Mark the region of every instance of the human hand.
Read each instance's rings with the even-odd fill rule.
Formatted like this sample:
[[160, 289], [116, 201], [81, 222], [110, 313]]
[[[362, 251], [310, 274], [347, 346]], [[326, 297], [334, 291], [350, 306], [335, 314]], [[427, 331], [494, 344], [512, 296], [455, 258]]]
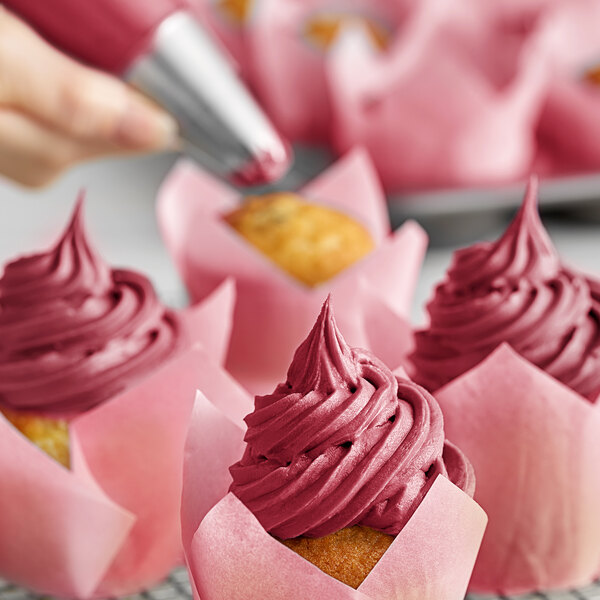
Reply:
[[69, 166], [83, 160], [115, 153], [159, 150], [173, 146], [177, 136], [177, 125], [174, 119], [124, 83], [113, 77], [82, 65], [53, 48], [23, 22], [0, 5], [0, 173], [24, 185], [36, 187], [48, 183]]

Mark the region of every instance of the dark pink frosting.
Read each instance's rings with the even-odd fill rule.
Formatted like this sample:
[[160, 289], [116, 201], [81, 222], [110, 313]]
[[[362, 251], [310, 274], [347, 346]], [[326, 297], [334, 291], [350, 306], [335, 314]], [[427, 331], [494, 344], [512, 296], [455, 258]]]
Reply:
[[53, 248], [46, 252], [22, 258], [6, 265], [0, 284], [0, 407], [65, 414], [82, 412], [124, 390], [133, 380], [157, 367], [178, 347], [179, 327], [176, 316], [160, 304], [150, 282], [142, 275], [126, 270], [113, 270], [100, 258], [87, 241], [82, 220], [82, 205], [80, 201], [63, 236]]
[[310, 335], [297, 350], [288, 372], [287, 383], [279, 385], [272, 395], [256, 397], [254, 412], [247, 417], [246, 449], [243, 458], [230, 468], [233, 479], [231, 490], [255, 515], [268, 532], [283, 539], [301, 536], [320, 537], [357, 523], [396, 535], [408, 520], [439, 474], [445, 475], [470, 494], [475, 490], [471, 466], [456, 448], [445, 442], [442, 416], [436, 401], [427, 391], [406, 379], [398, 378], [382, 363], [367, 351], [348, 347], [337, 328], [328, 299]]
[[414, 378], [422, 385], [433, 391], [475, 366], [503, 342], [507, 342], [524, 357], [587, 398], [595, 399], [600, 391], [600, 305], [598, 291], [592, 292], [589, 280], [563, 265], [540, 220], [537, 208], [537, 181], [531, 181], [521, 210], [503, 236], [496, 243], [480, 243], [456, 252], [445, 280], [437, 287], [433, 298], [427, 305], [430, 318], [429, 328], [416, 333], [416, 347], [412, 358], [415, 369]]

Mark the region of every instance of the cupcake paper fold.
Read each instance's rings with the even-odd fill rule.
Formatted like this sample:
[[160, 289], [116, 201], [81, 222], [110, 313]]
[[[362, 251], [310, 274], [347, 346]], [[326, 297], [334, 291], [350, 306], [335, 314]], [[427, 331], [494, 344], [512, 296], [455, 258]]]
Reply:
[[502, 345], [480, 364], [448, 384], [436, 393], [444, 414], [447, 436], [462, 449], [474, 466], [477, 479], [475, 499], [489, 515], [489, 523], [470, 586], [473, 591], [508, 594], [579, 586], [591, 582], [600, 573], [600, 407], [591, 403], [531, 364], [506, 345]]
[[221, 412], [202, 394], [198, 394], [186, 445], [182, 518], [184, 548], [196, 600], [262, 600], [327, 598], [365, 600], [391, 600], [402, 597], [411, 600], [462, 600], [486, 524], [486, 515], [472, 499], [441, 475], [404, 528], [359, 588], [355, 590], [327, 575], [270, 536], [239, 500], [227, 491], [231, 481], [228, 468], [243, 452], [245, 427], [241, 418]]
[[597, 24], [600, 19], [600, 5], [593, 0], [564, 0], [555, 4], [548, 14], [548, 33], [546, 42], [555, 67], [552, 84], [549, 89], [539, 125], [542, 150], [549, 157], [552, 172], [575, 172], [600, 168], [600, 124], [598, 118], [600, 107], [600, 82], [593, 83], [585, 80], [586, 71], [600, 68], [600, 39], [597, 34]]
[[[378, 352], [380, 344], [385, 346], [381, 354], [392, 367], [398, 364], [410, 340], [405, 338], [400, 345], [391, 346], [388, 341], [389, 333], [377, 314], [380, 309], [407, 318], [426, 244], [426, 235], [418, 225], [409, 221], [398, 232], [391, 233], [383, 194], [369, 159], [362, 150], [355, 150], [299, 192], [305, 198], [344, 212], [361, 222], [372, 234], [376, 247], [368, 256], [345, 270], [329, 282], [311, 289], [296, 281], [247, 242], [223, 220], [223, 215], [238, 207], [239, 194], [188, 163], [179, 164], [159, 192], [158, 216], [163, 236], [193, 300], [200, 301], [227, 277], [235, 278], [237, 298], [227, 367], [241, 383], [254, 393], [269, 390], [286, 369], [297, 346], [311, 326], [325, 295], [331, 291], [336, 299], [336, 317], [341, 330], [350, 344]], [[401, 327], [406, 336], [409, 328]], [[377, 321], [382, 326], [370, 327]]]
[[366, 18], [392, 37], [396, 28], [400, 26], [405, 13], [410, 11], [411, 2], [382, 0], [347, 0], [342, 3], [325, 0], [306, 0], [302, 2], [291, 0], [258, 0], [252, 18], [246, 26], [246, 42], [251, 61], [250, 80], [274, 122], [290, 139], [308, 142], [331, 142], [332, 111], [329, 76], [327, 72], [330, 50], [321, 46], [308, 35], [308, 25], [321, 19], [341, 17], [343, 21], [340, 27], [340, 33], [352, 28], [364, 32], [370, 48], [374, 48]]
[[[157, 582], [181, 561], [180, 526], [179, 514], [184, 440], [193, 404], [193, 390], [198, 387], [210, 389], [221, 373], [211, 357], [221, 355], [226, 344], [234, 290], [230, 282], [226, 282], [207, 301], [182, 316], [192, 343], [158, 370], [126, 391], [70, 421], [71, 469], [64, 468], [36, 447], [0, 415], [0, 577], [44, 594], [79, 598], [102, 597], [130, 593]], [[222, 325], [202, 328], [218, 319]]]
[[[278, 127], [291, 140], [328, 143], [341, 153], [359, 143], [369, 150], [387, 189], [392, 191], [466, 185], [480, 185], [511, 182], [531, 171], [561, 174], [597, 169], [600, 164], [597, 119], [600, 91], [582, 79], [585, 70], [598, 65], [600, 46], [594, 25], [598, 22], [598, 4], [593, 0], [537, 0], [533, 2], [482, 3], [472, 0], [424, 0], [420, 3], [409, 0], [345, 0], [342, 4], [329, 0], [197, 0], [196, 8], [234, 55], [240, 69]], [[343, 17], [338, 29], [325, 23], [325, 18]], [[322, 23], [314, 28], [321, 40], [310, 39], [309, 27], [321, 19]], [[378, 28], [379, 40], [373, 34], [373, 27]]]
[[387, 55], [374, 53], [361, 32], [349, 32], [342, 37], [332, 53], [329, 64], [329, 79], [335, 118], [334, 145], [341, 152], [359, 143], [369, 151], [387, 190], [481, 184], [510, 181], [526, 173], [534, 156], [536, 122], [541, 109], [548, 78], [547, 64], [541, 51], [541, 35], [535, 27], [518, 42], [496, 13], [502, 10], [486, 3], [425, 0], [417, 4]]

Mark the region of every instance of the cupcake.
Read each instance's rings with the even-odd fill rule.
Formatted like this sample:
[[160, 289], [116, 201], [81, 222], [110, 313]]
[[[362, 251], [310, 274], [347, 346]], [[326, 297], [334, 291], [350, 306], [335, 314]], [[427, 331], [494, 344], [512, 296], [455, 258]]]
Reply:
[[[176, 313], [161, 305], [149, 280], [144, 276], [132, 271], [111, 269], [88, 243], [83, 227], [83, 203], [80, 199], [62, 237], [49, 251], [21, 258], [7, 264], [0, 282], [0, 410], [19, 431], [67, 467], [69, 463], [67, 419], [88, 410], [121, 392], [174, 355], [184, 344], [182, 323]], [[52, 418], [55, 414], [65, 418]]]
[[405, 17], [387, 54], [373, 52], [365, 36], [347, 35], [332, 53], [327, 73], [333, 116], [333, 146], [340, 153], [356, 145], [365, 147], [373, 159], [386, 190], [402, 194], [409, 190], [482, 185], [512, 181], [528, 172], [536, 152], [535, 130], [547, 87], [548, 69], [542, 44], [545, 32], [540, 19], [524, 18], [523, 12], [512, 15], [503, 3], [484, 3], [468, 0], [453, 3], [425, 0], [404, 11]]
[[600, 166], [600, 128], [598, 124], [597, 115], [600, 105], [600, 72], [598, 60], [600, 45], [595, 27], [600, 17], [600, 8], [595, 0], [575, 0], [571, 2], [558, 2], [548, 8], [546, 16], [548, 23], [547, 50], [551, 57], [554, 68], [552, 80], [548, 90], [538, 129], [542, 157], [547, 170], [553, 174], [580, 173], [586, 171], [597, 171]]
[[475, 244], [456, 253], [444, 281], [437, 286], [432, 300], [427, 305], [430, 321], [426, 329], [415, 334], [414, 379], [433, 392], [479, 363], [502, 343], [506, 342], [520, 355], [589, 400], [594, 401], [600, 392], [600, 304], [589, 283], [584, 276], [563, 264], [542, 225], [537, 210], [537, 181], [532, 179], [520, 211], [503, 236], [496, 242]]
[[[110, 268], [90, 245], [83, 226], [83, 205], [80, 201], [64, 234], [50, 250], [7, 263], [0, 281], [0, 475], [4, 484], [0, 502], [0, 529], [11, 541], [10, 549], [0, 546], [0, 576], [46, 594], [83, 598], [131, 592], [159, 580], [179, 561], [178, 512], [184, 434], [193, 403], [189, 390], [210, 381], [226, 346], [232, 289], [229, 283], [194, 311], [175, 312], [161, 305], [147, 277], [133, 271]], [[165, 487], [160, 494], [150, 495], [158, 478]]]
[[324, 283], [371, 252], [374, 246], [373, 240], [364, 226], [342, 212], [308, 202], [298, 195], [289, 193], [274, 193], [248, 198], [242, 206], [225, 216], [225, 220], [244, 238], [294, 278], [310, 287]]
[[[241, 459], [230, 468], [230, 493], [204, 517], [197, 511], [211, 507], [200, 487], [207, 466], [196, 461], [203, 428], [232, 430], [232, 419], [217, 416], [204, 401], [197, 424], [192, 419], [186, 458], [183, 509], [184, 542], [192, 578], [200, 598], [402, 597], [409, 589], [414, 597], [432, 598], [462, 599], [486, 517], [469, 498], [475, 488], [472, 467], [459, 450], [445, 440], [442, 415], [432, 395], [403, 376], [396, 376], [369, 351], [349, 347], [337, 328], [328, 299], [307, 339], [299, 346], [288, 371], [286, 382], [278, 385], [272, 394], [256, 397], [254, 411], [246, 417], [245, 449]], [[420, 543], [411, 537], [425, 522], [437, 539]], [[229, 456], [237, 440], [229, 434], [218, 450]], [[404, 577], [408, 563], [412, 582], [407, 589]], [[352, 587], [366, 596], [352, 596]], [[431, 510], [442, 510], [438, 515], [426, 514]], [[447, 577], [451, 562], [454, 575]], [[213, 412], [212, 428], [207, 416]], [[219, 544], [213, 544], [218, 531]]]
[[251, 20], [246, 24], [245, 37], [250, 69], [248, 69], [250, 81], [265, 108], [279, 129], [291, 140], [312, 143], [330, 143], [337, 116], [332, 103], [330, 67], [340, 40], [349, 32], [362, 36], [369, 51], [384, 58], [396, 39], [396, 32], [401, 31], [415, 10], [413, 3], [405, 1], [391, 2], [387, 0], [358, 0], [342, 3], [329, 0], [306, 0], [300, 3], [289, 0], [262, 0], [257, 3]]
[[179, 350], [184, 343], [184, 330], [177, 314], [161, 305], [149, 280], [134, 271], [111, 269], [88, 243], [83, 226], [83, 204], [80, 200], [65, 232], [56, 245], [46, 252], [18, 259], [6, 265], [0, 283], [0, 299], [2, 311], [0, 315], [0, 405], [4, 408], [52, 414], [77, 414], [90, 409], [125, 389], [145, 374], [151, 372]]
[[433, 397], [414, 383], [396, 376], [368, 351], [349, 347], [336, 326], [328, 299], [311, 333], [295, 353], [286, 381], [269, 396], [256, 396], [254, 412], [247, 417], [246, 449], [243, 458], [231, 468], [233, 483], [230, 489], [256, 517], [267, 531], [307, 558], [311, 558], [326, 571], [356, 589], [367, 575], [362, 556], [381, 556], [407, 522], [440, 473], [472, 496], [475, 484], [471, 466], [460, 452], [444, 439], [442, 413]]
[[501, 239], [493, 243], [481, 243], [457, 252], [444, 281], [438, 286], [428, 307], [431, 321], [427, 328], [416, 333], [416, 349], [413, 357], [416, 380], [433, 390], [443, 412], [447, 435], [460, 446], [474, 466], [477, 479], [475, 498], [490, 518], [470, 586], [473, 591], [506, 595], [587, 585], [600, 574], [600, 473], [597, 467], [600, 456], [600, 412], [596, 401], [600, 387], [600, 322], [598, 284], [562, 263], [542, 226], [536, 208], [537, 182], [531, 181], [522, 209]]
[[397, 231], [391, 233], [385, 199], [370, 162], [364, 151], [356, 150], [296, 194], [282, 193], [250, 199], [240, 206], [240, 195], [197, 168], [183, 163], [169, 177], [160, 192], [158, 208], [162, 234], [194, 302], [201, 301], [229, 276], [236, 281], [236, 302], [230, 348], [226, 363], [228, 370], [253, 393], [263, 393], [272, 389], [291, 361], [294, 351], [310, 327], [326, 293], [334, 292], [339, 299], [337, 310], [339, 325], [351, 344], [375, 350], [387, 364], [397, 364], [410, 347], [410, 329], [407, 325], [392, 333], [377, 325], [390, 312], [407, 318], [426, 242], [425, 233], [411, 221]]

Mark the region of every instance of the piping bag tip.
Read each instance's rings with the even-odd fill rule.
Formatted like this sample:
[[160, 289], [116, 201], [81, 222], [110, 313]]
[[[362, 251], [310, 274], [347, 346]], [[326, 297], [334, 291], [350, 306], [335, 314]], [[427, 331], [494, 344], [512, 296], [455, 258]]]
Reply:
[[255, 186], [273, 183], [284, 177], [291, 167], [294, 161], [294, 154], [290, 144], [280, 139], [279, 145], [274, 144], [271, 148], [261, 150], [249, 161], [238, 170], [231, 175], [231, 181], [238, 186]]

